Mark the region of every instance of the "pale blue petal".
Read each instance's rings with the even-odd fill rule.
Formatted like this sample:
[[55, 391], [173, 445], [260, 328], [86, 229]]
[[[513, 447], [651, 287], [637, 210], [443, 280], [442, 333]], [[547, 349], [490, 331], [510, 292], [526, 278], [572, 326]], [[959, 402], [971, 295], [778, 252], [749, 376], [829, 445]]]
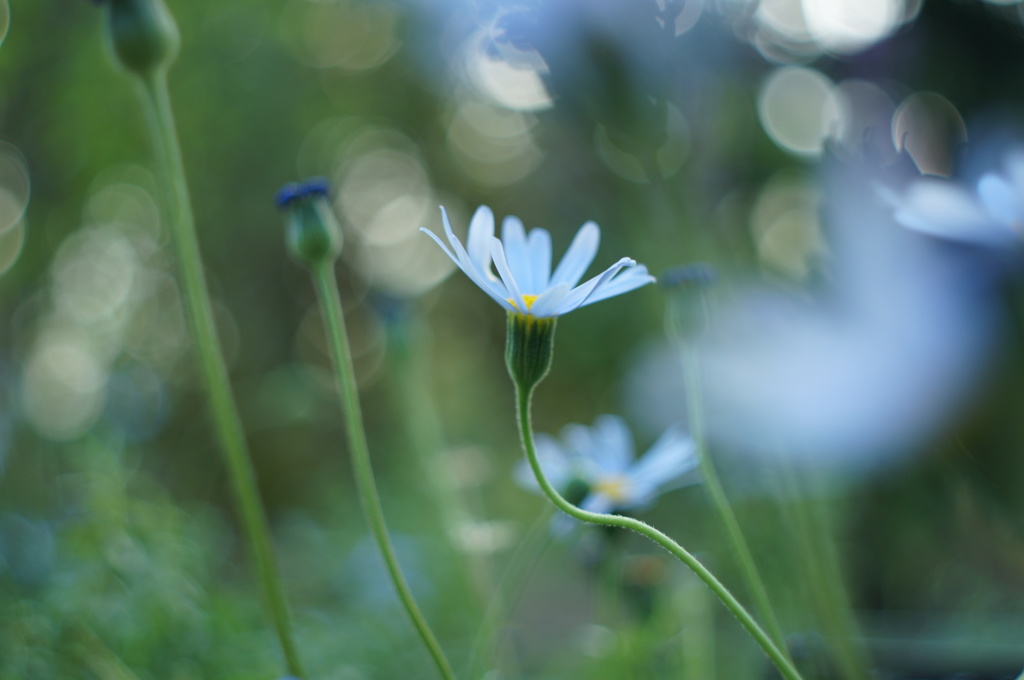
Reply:
[[502, 240], [504, 252], [511, 272], [520, 288], [521, 293], [535, 295], [540, 292], [535, 288], [532, 278], [532, 271], [524, 226], [519, 217], [509, 216], [502, 221]]
[[589, 305], [595, 302], [626, 293], [648, 284], [655, 282], [656, 278], [648, 274], [647, 268], [641, 264], [635, 267], [627, 269], [597, 288], [586, 300], [581, 306]]
[[1018, 151], [1011, 154], [1006, 161], [1007, 176], [1010, 183], [1020, 200], [1024, 200], [1024, 152]]
[[1003, 177], [990, 173], [983, 176], [979, 181], [977, 187], [978, 196], [987, 212], [998, 221], [1007, 224], [1017, 221], [1019, 208], [1013, 187]]
[[603, 285], [625, 267], [635, 266], [635, 261], [629, 258], [622, 258], [599, 275], [572, 290], [556, 313], [559, 315], [568, 313], [582, 306], [594, 292], [597, 288]]
[[578, 459], [586, 456], [588, 452], [592, 450], [594, 445], [591, 429], [585, 426], [576, 423], [572, 423], [563, 427], [560, 433], [561, 440], [568, 446], [568, 452], [570, 456]]
[[992, 245], [1002, 245], [1015, 238], [1009, 229], [993, 222], [973, 196], [959, 186], [945, 180], [925, 179], [911, 185], [893, 216], [898, 222], [911, 229], [942, 238]]
[[498, 272], [508, 291], [514, 308], [508, 311], [518, 311], [525, 314], [528, 310], [516, 281], [510, 270], [506, 260], [501, 240], [492, 237], [491, 246], [491, 255]]
[[428, 229], [421, 226], [420, 231], [431, 237], [442, 249], [449, 258], [461, 269], [462, 265], [459, 260], [441, 240], [441, 239]]
[[588, 221], [578, 231], [565, 254], [555, 270], [548, 285], [555, 285], [559, 283], [568, 283], [571, 287], [576, 285], [592, 262], [597, 252], [600, 240], [600, 231], [595, 222]]
[[[536, 435], [534, 440], [536, 453], [542, 469], [550, 484], [562, 493], [566, 487], [573, 477], [573, 466], [566, 454], [556, 440], [549, 435], [541, 433]], [[513, 471], [514, 480], [521, 488], [535, 492], [541, 492], [532, 468], [526, 459], [519, 459]]]
[[[537, 291], [543, 291], [549, 288], [549, 281], [551, 274], [552, 249], [550, 233], [544, 229], [536, 228], [530, 231], [528, 238], [529, 257], [532, 269], [533, 284]], [[569, 283], [569, 288], [573, 287]]]
[[471, 260], [483, 274], [489, 273], [491, 264], [490, 247], [490, 241], [494, 236], [494, 214], [487, 205], [481, 205], [475, 212], [470, 222], [467, 240], [467, 251]]
[[602, 415], [595, 420], [593, 431], [593, 442], [594, 448], [587, 454], [590, 459], [594, 461], [605, 477], [621, 474], [625, 472], [635, 457], [635, 451], [631, 432], [623, 419], [613, 415]]
[[699, 462], [696, 445], [690, 437], [677, 428], [673, 427], [666, 431], [651, 448], [629, 471], [629, 477], [639, 486], [649, 486], [653, 488], [663, 488], [675, 485], [682, 477], [696, 468]]
[[586, 511], [599, 514], [609, 514], [615, 507], [615, 503], [608, 495], [595, 492], [587, 495], [580, 504], [579, 507]]
[[485, 273], [480, 271], [471, 260], [465, 249], [453, 231], [445, 209], [442, 206], [441, 211], [446, 234], [456, 256], [455, 260], [458, 265], [474, 283], [509, 312], [515, 310], [507, 300], [507, 292], [500, 282], [488, 278]]
[[546, 317], [555, 315], [556, 311], [561, 305], [572, 289], [567, 283], [562, 283], [548, 289], [535, 300], [531, 308], [531, 315], [538, 317]]

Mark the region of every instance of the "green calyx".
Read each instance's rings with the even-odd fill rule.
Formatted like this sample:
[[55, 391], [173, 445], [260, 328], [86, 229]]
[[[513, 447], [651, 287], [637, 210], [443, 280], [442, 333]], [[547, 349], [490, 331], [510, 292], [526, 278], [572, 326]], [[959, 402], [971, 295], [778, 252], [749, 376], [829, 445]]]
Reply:
[[509, 312], [507, 318], [507, 331], [506, 362], [510, 376], [519, 388], [529, 390], [539, 383], [548, 373], [552, 362], [554, 336], [556, 321], [555, 317], [538, 318], [531, 315]]
[[286, 205], [287, 215], [286, 241], [290, 252], [294, 258], [304, 265], [311, 266], [327, 262], [333, 262], [341, 254], [343, 238], [340, 226], [326, 198], [321, 195], [312, 195], [289, 201]]
[[138, 75], [146, 76], [170, 65], [176, 56], [181, 41], [176, 23], [162, 0], [105, 0], [109, 41], [118, 62], [128, 70]]

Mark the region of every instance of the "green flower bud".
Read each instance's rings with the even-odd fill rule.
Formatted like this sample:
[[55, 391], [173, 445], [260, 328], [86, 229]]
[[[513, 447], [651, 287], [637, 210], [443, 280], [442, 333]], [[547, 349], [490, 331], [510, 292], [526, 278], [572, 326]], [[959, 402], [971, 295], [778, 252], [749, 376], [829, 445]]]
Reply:
[[286, 241], [290, 252], [300, 263], [311, 266], [328, 261], [333, 262], [339, 255], [342, 249], [342, 234], [340, 226], [327, 199], [328, 185], [325, 179], [311, 179], [301, 183], [287, 185], [278, 192], [276, 205], [287, 211]]
[[176, 56], [180, 41], [178, 28], [163, 0], [105, 0], [109, 40], [117, 60], [128, 70], [139, 75], [146, 75], [171, 64]]
[[507, 332], [506, 363], [511, 377], [520, 389], [530, 390], [547, 375], [552, 362], [554, 333], [557, 317], [534, 317], [533, 315], [508, 312]]

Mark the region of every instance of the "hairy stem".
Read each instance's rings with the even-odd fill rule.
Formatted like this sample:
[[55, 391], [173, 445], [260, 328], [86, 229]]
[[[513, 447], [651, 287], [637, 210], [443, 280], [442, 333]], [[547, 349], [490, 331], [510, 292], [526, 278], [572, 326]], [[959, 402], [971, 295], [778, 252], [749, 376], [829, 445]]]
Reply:
[[595, 513], [583, 510], [566, 501], [549, 482], [543, 472], [534, 445], [531, 415], [532, 390], [516, 383], [518, 426], [523, 447], [530, 465], [541, 488], [556, 507], [573, 517], [585, 522], [628, 529], [643, 535], [665, 549], [692, 570], [712, 591], [761, 647], [786, 680], [803, 680], [793, 664], [731, 593], [703, 564], [676, 542], [658, 529], [632, 517]]

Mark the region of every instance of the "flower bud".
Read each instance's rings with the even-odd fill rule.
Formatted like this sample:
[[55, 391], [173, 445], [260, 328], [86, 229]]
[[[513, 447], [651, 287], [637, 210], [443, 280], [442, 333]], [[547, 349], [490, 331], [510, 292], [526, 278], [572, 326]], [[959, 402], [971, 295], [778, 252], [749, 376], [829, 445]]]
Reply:
[[342, 231], [327, 199], [328, 187], [326, 180], [316, 178], [300, 183], [288, 184], [279, 191], [277, 197], [277, 206], [287, 211], [286, 241], [290, 252], [301, 264], [312, 265], [335, 260], [342, 250]]
[[126, 69], [138, 75], [146, 75], [156, 70], [170, 65], [176, 56], [180, 40], [177, 26], [163, 0], [105, 0], [109, 39], [116, 58]]
[[531, 315], [511, 312], [508, 314], [507, 331], [506, 362], [510, 375], [518, 388], [527, 390], [531, 389], [547, 375], [552, 362], [555, 325], [557, 317], [535, 317]]

